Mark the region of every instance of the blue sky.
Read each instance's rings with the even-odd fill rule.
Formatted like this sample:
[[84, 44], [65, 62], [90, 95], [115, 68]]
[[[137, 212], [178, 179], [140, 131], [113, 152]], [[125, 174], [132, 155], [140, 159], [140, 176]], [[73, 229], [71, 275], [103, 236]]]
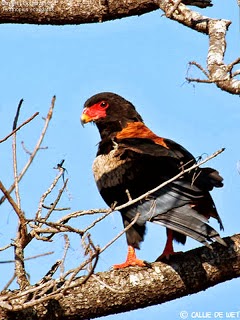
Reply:
[[[1, 65], [0, 134], [1, 138], [11, 131], [12, 122], [19, 99], [25, 98], [19, 122], [24, 120], [38, 110], [41, 115], [18, 133], [19, 145], [18, 149], [19, 169], [24, 165], [28, 158], [21, 148], [20, 142], [24, 140], [26, 146], [32, 150], [43, 124], [42, 116], [46, 116], [51, 99], [55, 93], [57, 97], [54, 115], [44, 144], [49, 150], [41, 150], [20, 186], [22, 197], [22, 208], [28, 217], [34, 217], [41, 194], [46, 190], [57, 173], [52, 169], [61, 159], [65, 159], [65, 165], [68, 171], [69, 183], [68, 190], [63, 197], [61, 206], [71, 206], [71, 210], [105, 207], [95, 185], [91, 170], [92, 162], [95, 156], [99, 135], [95, 126], [89, 125], [82, 129], [79, 120], [83, 105], [86, 99], [97, 92], [106, 91], [116, 92], [132, 102], [152, 130], [161, 136], [170, 138], [183, 145], [196, 156], [203, 154], [210, 154], [224, 146], [227, 150], [207, 164], [219, 170], [224, 178], [225, 187], [212, 192], [214, 200], [224, 223], [225, 229], [221, 236], [228, 236], [239, 232], [239, 209], [240, 177], [235, 167], [239, 158], [239, 126], [240, 116], [239, 97], [224, 92], [212, 85], [200, 84], [192, 85], [185, 82], [189, 60], [194, 60], [205, 66], [208, 46], [208, 38], [163, 17], [160, 10], [145, 15], [98, 24], [68, 26], [0, 25], [1, 51]], [[224, 283], [200, 293], [156, 306], [123, 314], [108, 316], [106, 320], [133, 319], [180, 319], [179, 312], [185, 310], [190, 312], [221, 312], [240, 311], [239, 292], [239, 279]], [[218, 18], [230, 19], [233, 23], [228, 31], [226, 60], [228, 64], [240, 55], [239, 11], [235, 0], [223, 0], [214, 2], [213, 8], [201, 10], [203, 14]], [[62, 257], [64, 244], [63, 237], [59, 235], [53, 243], [48, 244], [35, 241], [27, 248], [26, 256], [54, 250], [54, 254], [50, 257], [40, 258], [27, 263], [27, 270], [31, 275], [31, 283], [37, 282], [56, 260]], [[161, 227], [150, 224], [146, 237], [138, 256], [152, 262], [162, 251], [165, 241], [165, 230]], [[91, 232], [95, 243], [103, 246], [123, 228], [119, 213], [114, 213]], [[123, 236], [99, 258], [98, 271], [108, 270], [113, 264], [122, 262], [126, 255], [126, 242]], [[0, 232], [1, 246], [7, 244], [16, 233], [16, 223], [15, 214], [6, 202], [0, 209], [1, 213]], [[11, 141], [1, 145], [1, 179], [6, 186], [12, 184]], [[79, 238], [72, 236], [66, 268], [75, 266], [82, 261], [82, 251]], [[0, 265], [1, 280], [0, 284], [1, 288], [11, 276], [13, 271], [13, 265]], [[80, 228], [92, 221], [93, 217], [73, 221], [74, 226]], [[192, 240], [188, 239], [186, 247], [176, 246], [177, 250], [186, 250], [199, 246]], [[13, 259], [12, 250], [1, 252], [0, 261]], [[200, 76], [198, 71], [191, 69], [189, 75]], [[212, 225], [218, 227], [213, 220]]]

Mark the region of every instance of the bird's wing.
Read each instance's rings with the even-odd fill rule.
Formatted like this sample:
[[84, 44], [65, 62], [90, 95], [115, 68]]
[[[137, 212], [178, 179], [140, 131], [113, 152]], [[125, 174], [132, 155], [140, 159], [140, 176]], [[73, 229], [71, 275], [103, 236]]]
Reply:
[[[152, 221], [163, 225], [183, 234], [191, 237], [205, 244], [210, 240], [221, 242], [219, 235], [216, 231], [207, 224], [208, 218], [213, 217], [218, 220], [221, 229], [223, 229], [222, 222], [218, 214], [211, 196], [208, 191], [215, 186], [222, 187], [222, 179], [216, 170], [209, 168], [197, 168], [194, 173], [184, 175], [181, 179], [169, 184], [151, 195], [149, 198], [142, 202], [136, 204], [131, 208], [126, 208], [125, 213], [128, 218], [133, 218], [137, 212], [141, 212], [141, 216], [138, 220], [138, 224], [142, 225], [147, 221]], [[178, 144], [173, 141], [166, 139], [163, 140], [164, 144], [159, 144], [150, 139], [132, 138], [126, 138], [118, 141], [118, 149], [123, 159], [131, 158], [134, 164], [131, 168], [139, 167], [141, 174], [136, 179], [135, 187], [139, 190], [146, 191], [146, 186], [152, 187], [165, 181], [180, 172], [181, 168], [185, 165], [189, 166], [195, 163], [195, 159], [188, 151]]]
[[185, 149], [180, 145], [168, 139], [163, 138], [162, 143], [158, 143], [150, 139], [146, 138], [139, 138], [128, 138], [117, 140], [118, 148], [122, 153], [126, 153], [131, 154], [130, 151], [134, 152], [136, 154], [148, 156], [155, 158], [169, 157], [170, 158], [175, 159], [175, 163], [181, 163], [193, 165], [196, 161], [194, 157]]
[[134, 148], [135, 152], [143, 153], [157, 157], [167, 156], [186, 162], [184, 163], [190, 162], [194, 163], [195, 159], [192, 154], [180, 145], [173, 141], [172, 140], [160, 137], [155, 134], [147, 127], [141, 122], [132, 122], [126, 127], [121, 131], [116, 134], [116, 140], [120, 143], [125, 144], [125, 148]]
[[[159, 166], [164, 161], [168, 163], [164, 169], [166, 177], [171, 177], [179, 172], [192, 166], [196, 161], [192, 154], [180, 145], [170, 139], [160, 138], [160, 141], [144, 138], [125, 138], [118, 141], [118, 148], [124, 157], [124, 153], [133, 159], [139, 157], [148, 159], [149, 162], [159, 162]], [[199, 189], [210, 191], [215, 187], [223, 187], [223, 179], [216, 170], [208, 167], [204, 168], [196, 168], [185, 175], [185, 179], [186, 179], [196, 185]]]
[[[117, 134], [115, 139], [111, 143], [111, 152], [107, 152], [98, 156], [95, 161], [95, 178], [102, 196], [109, 205], [115, 201], [119, 204], [126, 203], [129, 196], [134, 199], [178, 174], [182, 169], [195, 163], [195, 159], [185, 148], [171, 140], [163, 138], [157, 136], [142, 124], [132, 124]], [[140, 216], [137, 221], [136, 225], [144, 227], [146, 221], [151, 221], [159, 223], [176, 231], [191, 237], [197, 240], [208, 240], [213, 239], [217, 240], [218, 233], [211, 229], [206, 222], [210, 216], [215, 217], [219, 222], [222, 228], [222, 223], [219, 217], [212, 199], [208, 191], [212, 189], [215, 184], [222, 179], [215, 170], [208, 168], [198, 169], [190, 174], [186, 174], [179, 179], [167, 185], [143, 200], [136, 203], [131, 206], [121, 210], [124, 222], [129, 221], [139, 212]], [[143, 229], [140, 233], [132, 227], [132, 231], [127, 233], [128, 242], [137, 247], [140, 238], [143, 237]], [[199, 229], [203, 230], [203, 234], [199, 235]], [[108, 149], [105, 144], [105, 152]]]

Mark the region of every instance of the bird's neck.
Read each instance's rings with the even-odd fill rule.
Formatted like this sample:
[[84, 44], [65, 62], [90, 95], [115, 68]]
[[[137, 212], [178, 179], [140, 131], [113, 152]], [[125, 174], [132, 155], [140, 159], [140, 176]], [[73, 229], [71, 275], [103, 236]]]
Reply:
[[97, 126], [102, 140], [111, 139], [109, 140], [114, 139], [117, 134], [118, 133], [122, 131], [128, 125], [128, 121], [124, 121], [124, 119], [120, 121], [119, 120], [107, 121], [100, 121], [96, 122], [96, 124]]
[[110, 152], [114, 147], [113, 142], [118, 134], [125, 128], [128, 126], [128, 121], [123, 121], [115, 120], [113, 121], [107, 121], [109, 122], [102, 121], [96, 122], [101, 138], [101, 142], [99, 143], [98, 152], [97, 154], [106, 154]]

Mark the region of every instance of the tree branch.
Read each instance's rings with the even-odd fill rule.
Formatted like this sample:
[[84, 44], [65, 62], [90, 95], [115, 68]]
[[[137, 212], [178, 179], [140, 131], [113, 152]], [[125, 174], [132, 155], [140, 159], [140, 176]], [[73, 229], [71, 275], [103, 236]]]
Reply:
[[[152, 305], [159, 304], [181, 297], [204, 290], [217, 284], [240, 276], [240, 234], [224, 239], [228, 246], [227, 248], [216, 243], [212, 244], [213, 250], [205, 247], [201, 247], [173, 257], [166, 263], [152, 263], [151, 268], [146, 268], [132, 267], [120, 270], [113, 270], [106, 272], [102, 272], [90, 277], [87, 282], [81, 285], [85, 277], [81, 277], [74, 281], [74, 288], [68, 288], [65, 295], [60, 295], [59, 290], [57, 296], [52, 295], [52, 299], [45, 303], [35, 304], [35, 306], [24, 311], [24, 315], [28, 311], [28, 319], [36, 319], [36, 314], [43, 320], [51, 318], [54, 312], [54, 318], [61, 320], [74, 320], [94, 318], [106, 315], [127, 311]], [[21, 297], [16, 297], [17, 291], [0, 296], [0, 317], [6, 320], [15, 318], [16, 314], [21, 317], [21, 310], [25, 306], [21, 304]], [[64, 291], [64, 282], [62, 286]], [[30, 306], [30, 302], [26, 302]]]
[[[228, 65], [224, 63], [224, 59], [226, 48], [226, 34], [231, 21], [220, 19], [215, 19], [204, 16], [188, 8], [181, 3], [173, 13], [171, 1], [167, 0], [154, 0], [158, 5], [166, 14], [169, 18], [178, 22], [194, 30], [209, 35], [209, 45], [207, 61], [207, 66], [209, 73], [203, 72], [207, 78], [205, 81], [197, 78], [185, 78], [189, 82], [214, 83], [221, 89], [232, 94], [240, 94], [240, 80], [233, 78], [238, 74], [233, 74], [232, 70], [235, 65], [239, 63], [239, 57], [232, 63]], [[196, 66], [202, 71], [205, 69], [195, 62], [190, 63]]]
[[5, 141], [16, 132], [19, 130], [25, 125], [31, 121], [37, 116], [39, 115], [39, 112], [36, 112], [36, 113], [25, 121], [15, 129], [9, 134], [4, 138], [0, 140], [0, 144], [1, 143]]
[[[18, 176], [18, 182], [20, 182], [20, 181], [30, 166], [34, 159], [37, 153], [41, 148], [41, 145], [46, 133], [49, 123], [52, 118], [54, 106], [55, 106], [56, 96], [53, 96], [49, 110], [47, 116], [45, 120], [44, 126], [40, 135], [39, 140], [38, 140], [34, 149], [30, 156], [28, 161]], [[15, 187], [15, 183], [14, 182], [8, 190], [8, 193], [11, 194]], [[6, 198], [5, 194], [0, 200], [0, 206], [5, 200]], [[15, 132], [13, 131], [10, 135], [11, 135]], [[36, 116], [38, 114], [37, 112]], [[33, 118], [35, 116], [34, 114]], [[30, 121], [29, 119], [28, 123]], [[18, 129], [17, 127], [16, 131]]]
[[[111, 0], [104, 1], [94, 0], [72, 0], [71, 2], [67, 0], [48, 0], [42, 1], [30, 0], [26, 1], [18, 0], [13, 1], [0, 1], [0, 23], [18, 23], [41, 24], [61, 25], [72, 24], [78, 24], [100, 22], [117, 19], [129, 16], [140, 15], [158, 9], [158, 5], [152, 0], [117, 0], [119, 1]], [[204, 8], [212, 5], [210, 0], [184, 0], [181, 2], [191, 5], [191, 4], [199, 7]]]
[[199, 13], [189, 9], [186, 5], [193, 5], [204, 8], [212, 5], [210, 0], [127, 0], [129, 1], [121, 0], [117, 1], [111, 0], [100, 1], [98, 0], [72, 0], [69, 4], [69, 0], [50, 0], [40, 1], [30, 0], [26, 1], [18, 0], [13, 1], [4, 1], [0, 2], [0, 23], [21, 23], [44, 24], [60, 25], [71, 24], [81, 24], [107, 21], [125, 17], [144, 14], [148, 12], [156, 10], [159, 8], [164, 11], [166, 17], [176, 21], [194, 30], [209, 35], [209, 48], [207, 62], [207, 67], [209, 72], [209, 76], [207, 80], [187, 78], [187, 82], [199, 82], [210, 83], [214, 82], [219, 88], [232, 94], [240, 94], [240, 81], [235, 78], [238, 73], [233, 74], [232, 71], [233, 64], [228, 65], [224, 63], [224, 59], [226, 48], [226, 34], [231, 21], [220, 19], [215, 19], [204, 16]]

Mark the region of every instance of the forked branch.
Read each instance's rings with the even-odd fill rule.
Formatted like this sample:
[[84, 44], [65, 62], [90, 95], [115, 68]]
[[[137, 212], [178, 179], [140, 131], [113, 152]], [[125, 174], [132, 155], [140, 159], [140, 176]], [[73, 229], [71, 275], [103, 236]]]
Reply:
[[[53, 96], [49, 110], [46, 118], [45, 119], [44, 126], [40, 135], [39, 140], [38, 140], [34, 149], [30, 156], [28, 161], [18, 176], [17, 180], [20, 181], [30, 166], [35, 157], [37, 153], [41, 148], [41, 145], [47, 130], [50, 121], [52, 117], [54, 106], [55, 106], [56, 96]], [[8, 190], [8, 193], [11, 194], [15, 187], [15, 183], [14, 182]], [[0, 205], [5, 201], [6, 197], [4, 195], [0, 200]], [[9, 134], [12, 135], [13, 133]]]

